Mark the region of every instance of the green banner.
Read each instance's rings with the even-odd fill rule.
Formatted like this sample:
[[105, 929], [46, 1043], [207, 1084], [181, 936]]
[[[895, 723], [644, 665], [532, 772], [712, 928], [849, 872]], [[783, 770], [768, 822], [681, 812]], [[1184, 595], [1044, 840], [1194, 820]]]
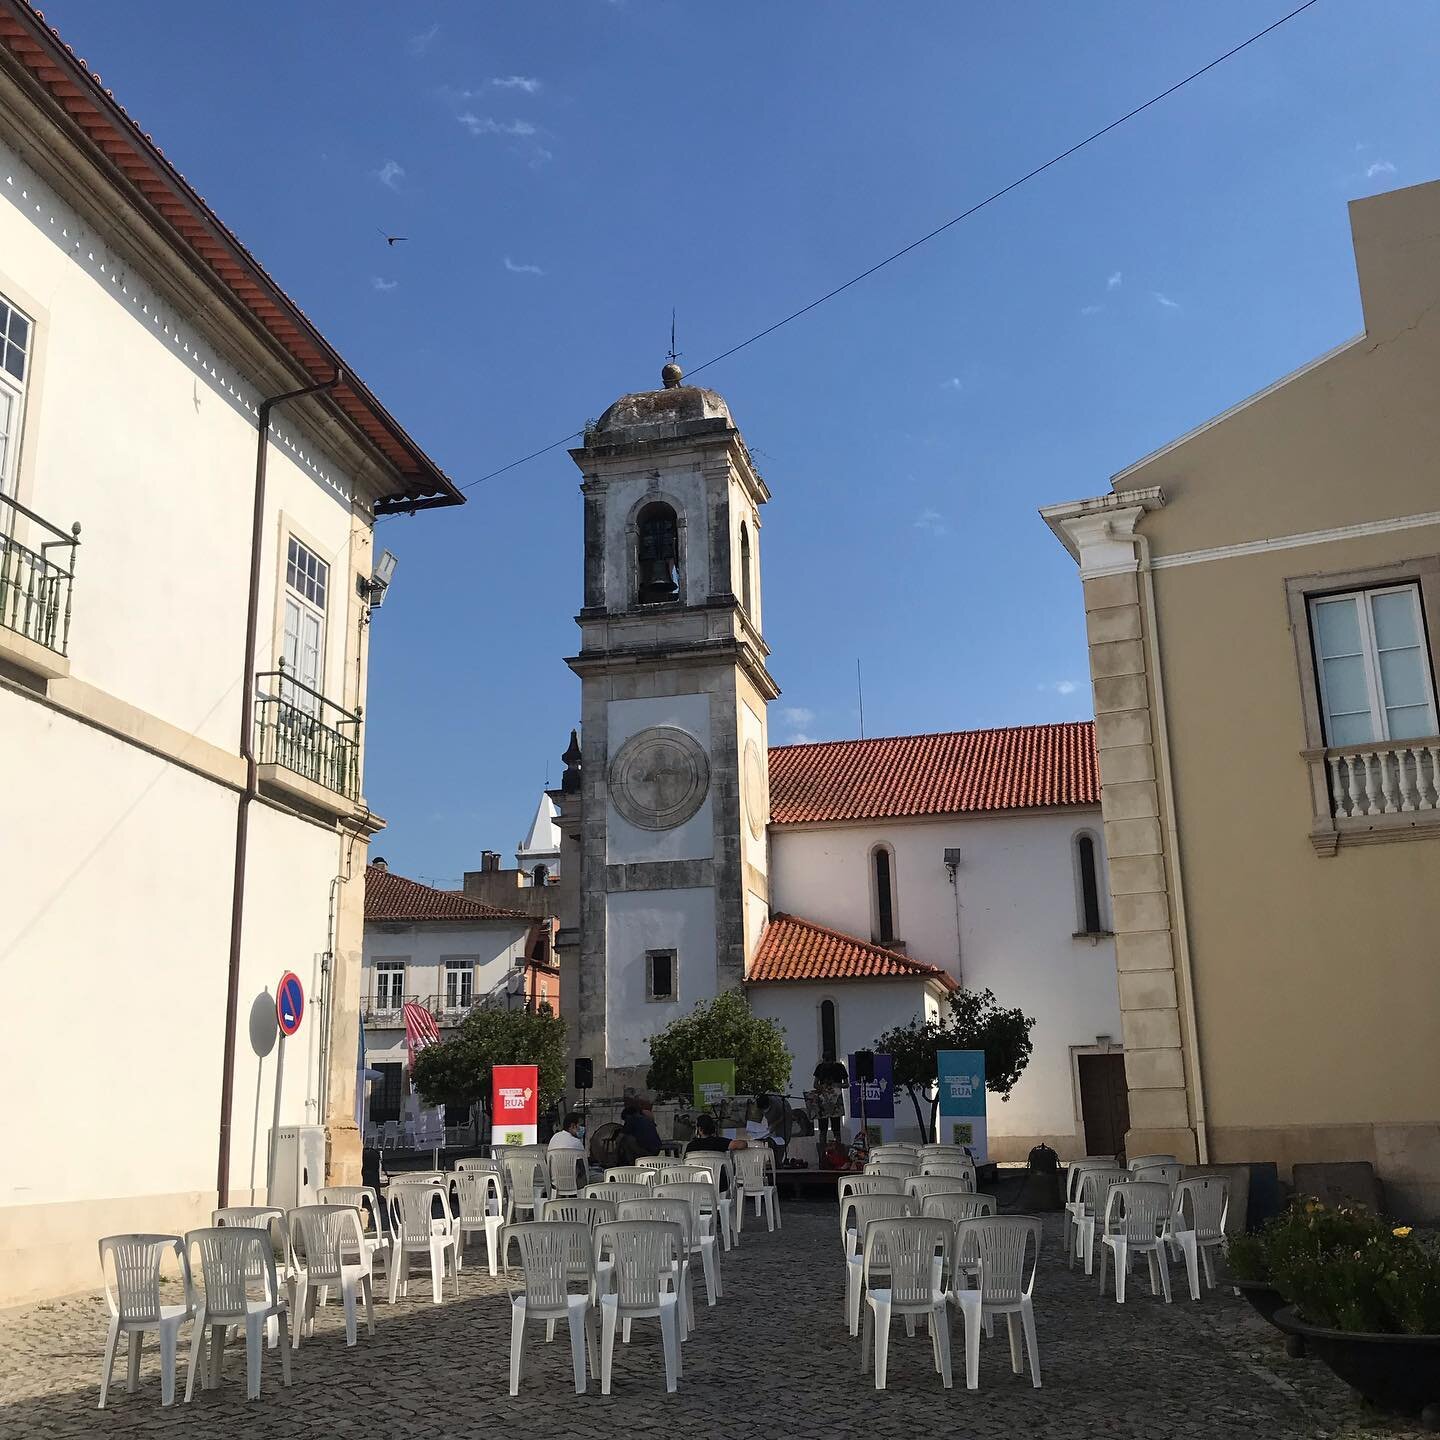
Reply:
[[696, 1109], [707, 1109], [723, 1100], [735, 1096], [735, 1061], [731, 1059], [696, 1061], [692, 1063], [693, 1102]]

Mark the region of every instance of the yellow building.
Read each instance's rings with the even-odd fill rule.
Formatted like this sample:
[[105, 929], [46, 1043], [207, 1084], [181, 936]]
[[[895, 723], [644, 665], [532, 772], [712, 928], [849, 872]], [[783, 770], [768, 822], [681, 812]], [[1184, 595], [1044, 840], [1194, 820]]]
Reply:
[[1080, 566], [1093, 683], [1129, 1097], [1131, 1152], [1169, 1150], [1205, 1162], [1272, 1161], [1371, 1160], [1396, 1214], [1440, 1215], [1440, 757], [1435, 688], [1440, 642], [1440, 182], [1360, 200], [1350, 207], [1365, 332], [1114, 477], [1109, 493], [1041, 512]]

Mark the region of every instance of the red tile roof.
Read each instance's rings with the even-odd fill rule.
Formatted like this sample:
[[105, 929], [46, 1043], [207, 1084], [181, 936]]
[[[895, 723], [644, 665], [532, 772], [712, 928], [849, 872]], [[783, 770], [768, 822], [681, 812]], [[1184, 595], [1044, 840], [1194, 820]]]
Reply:
[[532, 922], [533, 918], [521, 912], [481, 903], [456, 892], [437, 889], [409, 879], [373, 865], [367, 865], [365, 875], [365, 920], [391, 922], [505, 920]]
[[464, 503], [464, 496], [360, 381], [308, 319], [203, 200], [92, 72], [27, 0], [0, 0], [0, 44], [28, 73], [51, 103], [54, 120], [89, 154], [122, 192], [128, 194], [180, 256], [243, 309], [297, 369], [315, 383], [344, 370], [344, 380], [320, 402], [337, 411], [350, 430], [385, 458], [396, 474], [400, 489], [377, 503], [378, 512]]
[[804, 919], [777, 912], [766, 927], [746, 979], [747, 983], [887, 979], [934, 979], [950, 991], [958, 988], [955, 981], [946, 971]]
[[772, 747], [769, 753], [772, 824], [779, 825], [1099, 804], [1100, 788], [1093, 721]]

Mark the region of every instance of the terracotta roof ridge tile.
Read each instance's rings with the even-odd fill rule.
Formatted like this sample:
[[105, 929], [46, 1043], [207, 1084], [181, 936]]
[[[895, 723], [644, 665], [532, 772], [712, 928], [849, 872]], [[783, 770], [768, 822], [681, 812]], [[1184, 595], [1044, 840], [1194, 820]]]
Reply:
[[461, 892], [439, 889], [368, 863], [365, 872], [365, 919], [378, 921], [512, 920], [532, 923], [538, 918], [521, 911], [492, 905], [472, 899]]

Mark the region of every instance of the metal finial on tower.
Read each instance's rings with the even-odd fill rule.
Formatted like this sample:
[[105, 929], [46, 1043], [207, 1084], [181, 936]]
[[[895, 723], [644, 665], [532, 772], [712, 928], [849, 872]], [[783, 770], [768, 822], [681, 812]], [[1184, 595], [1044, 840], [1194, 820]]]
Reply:
[[662, 368], [661, 377], [665, 388], [677, 388], [683, 379], [683, 371], [678, 364], [679, 353], [676, 349], [676, 312], [672, 306], [672, 318], [670, 344], [666, 365]]

